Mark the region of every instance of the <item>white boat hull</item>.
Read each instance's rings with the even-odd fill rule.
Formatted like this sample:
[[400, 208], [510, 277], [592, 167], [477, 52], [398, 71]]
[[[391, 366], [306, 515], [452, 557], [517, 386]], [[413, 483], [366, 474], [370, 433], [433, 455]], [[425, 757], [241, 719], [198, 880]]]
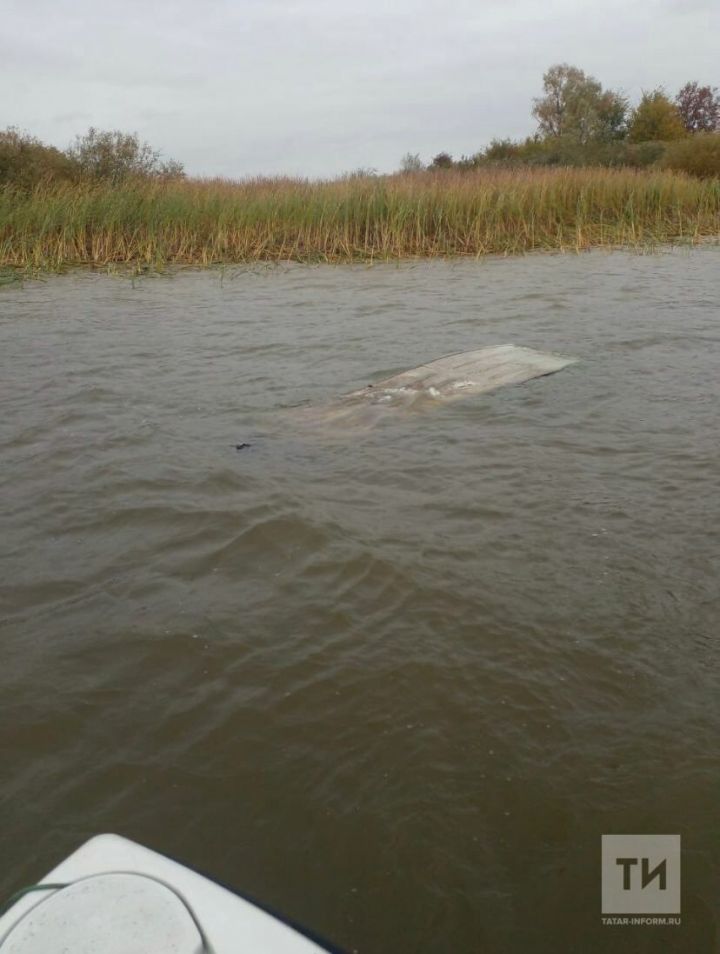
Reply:
[[50, 891], [34, 891], [22, 897], [0, 919], [0, 946], [4, 954], [57, 954], [68, 951], [79, 954], [236, 954], [247, 951], [256, 954], [327, 954], [327, 950], [243, 898], [178, 863], [120, 836], [105, 834], [89, 840], [45, 877], [42, 882], [68, 886]]

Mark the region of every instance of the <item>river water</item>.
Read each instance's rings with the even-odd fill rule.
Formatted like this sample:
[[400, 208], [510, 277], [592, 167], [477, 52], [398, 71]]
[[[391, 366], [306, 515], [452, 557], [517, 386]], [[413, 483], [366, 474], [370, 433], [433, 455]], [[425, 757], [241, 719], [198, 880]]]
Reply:
[[[1, 558], [0, 883], [3, 895], [34, 881], [92, 833], [117, 831], [208, 872], [352, 951], [370, 954], [405, 952], [711, 952], [720, 932], [720, 413], [720, 249], [640, 254], [611, 253], [357, 267], [282, 267], [182, 273], [139, 280], [81, 273], [0, 289]], [[444, 354], [508, 342], [577, 356], [579, 362], [558, 374], [354, 434], [297, 433], [284, 407], [322, 400]], [[607, 927], [600, 919], [600, 838], [603, 833], [680, 833], [683, 846], [682, 927]]]

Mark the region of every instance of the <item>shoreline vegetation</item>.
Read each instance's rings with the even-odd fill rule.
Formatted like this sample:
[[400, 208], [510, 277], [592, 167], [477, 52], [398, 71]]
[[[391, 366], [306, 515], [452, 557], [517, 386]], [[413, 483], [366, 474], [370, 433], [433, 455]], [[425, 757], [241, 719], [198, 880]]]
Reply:
[[604, 88], [595, 78], [568, 64], [555, 64], [543, 75], [543, 95], [532, 102], [538, 130], [524, 141], [494, 140], [484, 150], [457, 160], [442, 151], [426, 166], [416, 153], [403, 156], [400, 171], [383, 176], [368, 168], [327, 181], [281, 178], [234, 180], [187, 178], [181, 162], [167, 160], [132, 132], [90, 130], [62, 151], [12, 127], [0, 132], [0, 269], [38, 271], [84, 265], [142, 270], [178, 265], [200, 266], [262, 262], [355, 262], [620, 247], [642, 247], [720, 239], [720, 96], [716, 88], [687, 82], [672, 101], [662, 88], [645, 92], [635, 108], [621, 91]]
[[720, 179], [699, 179], [677, 172], [584, 167], [421, 171], [383, 176], [352, 176], [325, 182], [285, 179], [262, 179], [239, 182], [183, 179], [43, 184], [28, 191], [7, 187], [0, 189], [0, 266], [31, 271], [58, 270], [74, 265], [148, 267], [290, 261], [303, 262], [353, 262], [518, 253], [697, 242], [720, 237]]

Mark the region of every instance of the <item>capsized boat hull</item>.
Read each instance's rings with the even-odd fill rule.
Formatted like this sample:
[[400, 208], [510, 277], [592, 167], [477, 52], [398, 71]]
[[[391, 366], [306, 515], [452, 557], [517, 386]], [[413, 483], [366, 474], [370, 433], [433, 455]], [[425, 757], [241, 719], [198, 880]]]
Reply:
[[554, 373], [574, 363], [577, 359], [509, 344], [449, 355], [373, 383], [348, 393], [325, 405], [295, 409], [293, 418], [299, 423], [318, 426], [369, 428], [393, 413], [413, 410], [418, 411], [447, 404], [508, 385], [517, 384]]

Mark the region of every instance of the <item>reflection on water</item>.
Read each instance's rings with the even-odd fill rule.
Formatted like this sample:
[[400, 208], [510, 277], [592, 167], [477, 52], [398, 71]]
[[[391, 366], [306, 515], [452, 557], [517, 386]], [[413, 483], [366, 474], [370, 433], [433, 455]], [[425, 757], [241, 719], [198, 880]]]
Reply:
[[[81, 274], [3, 289], [0, 295], [2, 550], [1, 748], [3, 769], [0, 884], [4, 894], [37, 878], [88, 835], [115, 830], [204, 869], [358, 952], [713, 951], [718, 934], [718, 814], [720, 489], [718, 485], [720, 343], [717, 248], [646, 256], [617, 254], [355, 268], [276, 268], [129, 280]], [[294, 430], [282, 408], [328, 398], [440, 355], [507, 342], [578, 356], [581, 361], [561, 373], [336, 441]], [[612, 930], [600, 924], [600, 834], [614, 832], [682, 833], [684, 850], [682, 928]]]

